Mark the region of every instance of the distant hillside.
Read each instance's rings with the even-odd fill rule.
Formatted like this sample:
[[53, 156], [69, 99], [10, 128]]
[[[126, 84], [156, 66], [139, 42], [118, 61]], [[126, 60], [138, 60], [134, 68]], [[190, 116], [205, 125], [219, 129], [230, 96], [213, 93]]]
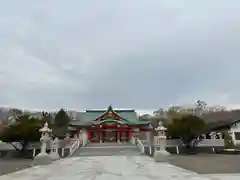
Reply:
[[[33, 111], [24, 109], [24, 110], [17, 109], [13, 108], [8, 108], [0, 107], [0, 122], [5, 121], [6, 121], [10, 118], [9, 117], [14, 115], [15, 113], [11, 112], [14, 111], [20, 111], [18, 112], [22, 111], [23, 113], [32, 115], [33, 117], [40, 118], [42, 117], [42, 111]], [[72, 111], [68, 110], [66, 111], [69, 116], [75, 120], [81, 120], [82, 114], [82, 112]], [[48, 112], [53, 116], [51, 117], [55, 117], [55, 116], [57, 112], [58, 111]]]
[[[240, 120], [240, 109], [235, 109], [237, 110], [227, 110], [215, 112], [205, 112], [205, 114], [201, 115], [199, 115], [205, 122], [207, 124], [210, 126], [217, 126], [225, 124], [231, 124], [231, 122], [233, 122], [237, 120]], [[157, 115], [152, 116], [145, 114], [147, 115], [140, 116], [141, 120], [150, 120], [153, 127], [157, 127], [159, 119], [160, 120], [161, 120], [166, 124], [167, 124], [171, 123], [172, 119], [181, 117], [182, 116], [187, 114], [177, 113], [176, 113], [169, 117]]]

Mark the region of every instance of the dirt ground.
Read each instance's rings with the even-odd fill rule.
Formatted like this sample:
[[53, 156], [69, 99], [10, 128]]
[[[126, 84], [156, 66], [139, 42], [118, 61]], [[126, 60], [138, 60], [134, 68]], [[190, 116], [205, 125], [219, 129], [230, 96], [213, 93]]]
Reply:
[[31, 167], [32, 161], [31, 159], [0, 159], [0, 175], [1, 175], [14, 172], [25, 169]]
[[240, 155], [220, 155], [201, 154], [197, 155], [173, 155], [171, 160], [170, 161], [171, 164], [178, 166], [182, 168], [196, 172], [202, 174], [211, 174], [232, 173], [240, 173]]

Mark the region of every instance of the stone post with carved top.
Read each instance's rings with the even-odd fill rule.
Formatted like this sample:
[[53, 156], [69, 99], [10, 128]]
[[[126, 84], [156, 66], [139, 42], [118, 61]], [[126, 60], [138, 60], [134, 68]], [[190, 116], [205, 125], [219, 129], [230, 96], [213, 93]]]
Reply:
[[166, 151], [166, 138], [167, 140], [166, 134], [167, 128], [163, 126], [162, 120], [161, 122], [160, 120], [157, 128], [155, 128], [156, 133], [157, 131], [157, 136], [154, 137], [155, 146], [154, 159], [157, 162], [164, 162], [168, 160], [168, 156], [171, 154]]

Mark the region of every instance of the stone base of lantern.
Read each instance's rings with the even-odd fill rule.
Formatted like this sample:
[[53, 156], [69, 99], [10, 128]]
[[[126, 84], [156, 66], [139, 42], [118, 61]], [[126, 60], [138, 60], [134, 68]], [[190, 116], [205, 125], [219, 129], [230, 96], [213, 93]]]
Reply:
[[50, 154], [50, 158], [53, 160], [57, 160], [61, 158], [60, 157], [58, 153], [59, 152], [53, 152], [53, 150]]
[[167, 162], [170, 158], [170, 153], [166, 151], [162, 150], [158, 151], [155, 151], [154, 156], [155, 163], [156, 162]]
[[52, 158], [46, 153], [42, 153], [38, 154], [37, 156], [35, 156], [34, 160], [34, 164], [37, 165], [47, 165], [52, 163]]

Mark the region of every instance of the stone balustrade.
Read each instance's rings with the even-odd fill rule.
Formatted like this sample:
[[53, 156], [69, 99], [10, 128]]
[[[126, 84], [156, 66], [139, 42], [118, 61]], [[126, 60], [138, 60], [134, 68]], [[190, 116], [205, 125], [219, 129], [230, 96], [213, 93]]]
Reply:
[[70, 147], [69, 151], [69, 155], [72, 155], [79, 147], [80, 143], [79, 139], [75, 139], [75, 141]]
[[[196, 145], [200, 147], [207, 146], [224, 146], [224, 135], [223, 133], [213, 132], [206, 135], [207, 134], [204, 134], [200, 137], [198, 138], [201, 138], [201, 141]], [[166, 147], [173, 147], [180, 146], [182, 145], [182, 141], [179, 139], [173, 139], [168, 137], [166, 140]], [[153, 145], [153, 137], [148, 137], [148, 143], [150, 146]]]
[[87, 145], [88, 141], [88, 137], [87, 132], [83, 130], [81, 133], [80, 131], [79, 138], [81, 146], [83, 146], [83, 147]]
[[[212, 132], [210, 133], [201, 135], [198, 139], [199, 139], [199, 141], [196, 146], [197, 147], [198, 147], [202, 150], [206, 151], [208, 147], [212, 149], [219, 149], [224, 147], [225, 145], [224, 137], [224, 133], [216, 132]], [[156, 136], [154, 137], [152, 132], [147, 132], [146, 137], [147, 143], [144, 143], [145, 147], [145, 152], [148, 154], [152, 155], [153, 153], [156, 149], [160, 149], [160, 144], [154, 143], [155, 141], [153, 140], [157, 137]], [[183, 143], [181, 140], [182, 139], [174, 139], [170, 137], [167, 137], [165, 144], [165, 148], [171, 151], [175, 151], [178, 155], [181, 147], [182, 149]], [[158, 137], [160, 135], [162, 135], [158, 133]], [[161, 131], [161, 129], [158, 130]]]
[[136, 144], [140, 150], [143, 155], [145, 152], [145, 148], [142, 142], [139, 138], [136, 138]]

